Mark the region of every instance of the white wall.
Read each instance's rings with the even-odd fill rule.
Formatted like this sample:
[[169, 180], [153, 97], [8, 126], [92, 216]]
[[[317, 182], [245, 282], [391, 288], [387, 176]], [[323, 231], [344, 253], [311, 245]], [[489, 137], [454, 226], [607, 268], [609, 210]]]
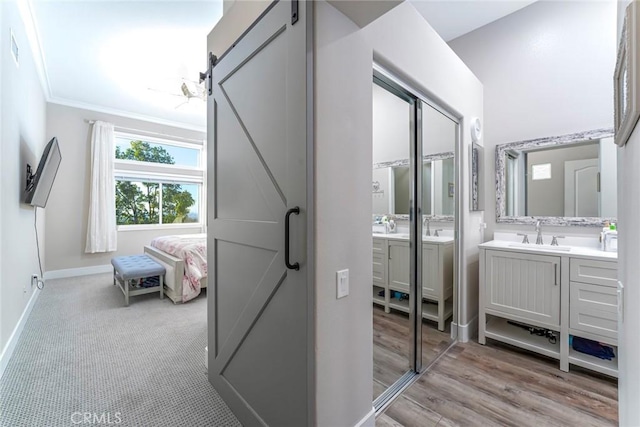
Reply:
[[[27, 163], [36, 166], [46, 142], [45, 127], [45, 100], [23, 24], [15, 1], [0, 2], [0, 59], [0, 168], [1, 174], [0, 187], [0, 347], [5, 350], [9, 339], [36, 288], [31, 287], [31, 274], [39, 273], [34, 230], [34, 208], [21, 203]], [[20, 65], [16, 66], [9, 50], [9, 40], [10, 28], [15, 35], [20, 51]], [[38, 226], [41, 248], [45, 241], [44, 211], [38, 210]]]
[[372, 84], [373, 90], [373, 120], [372, 124], [373, 128], [372, 138], [373, 144], [373, 164], [378, 163], [405, 159], [409, 159], [410, 155], [410, 114], [411, 108], [409, 103], [376, 84]]
[[143, 246], [149, 243], [154, 237], [170, 234], [185, 234], [202, 232], [201, 228], [183, 228], [137, 231], [118, 231], [118, 251], [99, 254], [85, 254], [85, 250], [89, 196], [91, 137], [91, 127], [86, 120], [102, 120], [118, 126], [144, 131], [163, 133], [175, 136], [202, 140], [206, 137], [204, 133], [176, 128], [127, 118], [49, 103], [47, 107], [47, 138], [57, 137], [60, 145], [62, 161], [46, 210], [47, 238], [44, 250], [46, 257], [46, 271], [62, 270], [111, 264], [110, 259], [115, 256], [138, 254], [143, 253]]
[[[3, 292], [4, 285], [2, 285], [3, 258], [2, 251], [3, 221], [2, 209], [0, 209], [0, 301], [4, 301]], [[0, 51], [0, 132], [0, 136], [3, 135], [3, 123], [2, 119], [3, 103], [2, 97], [3, 91], [3, 65], [6, 62]], [[0, 46], [6, 46], [5, 42], [4, 19], [3, 21], [4, 9], [4, 2], [0, 2]], [[0, 354], [4, 354], [5, 342], [8, 338], [3, 338], [2, 330], [3, 318], [3, 306], [0, 302]], [[4, 194], [2, 185], [0, 185], [0, 201], [4, 200], [3, 194]], [[3, 165], [2, 158], [3, 160], [3, 151], [0, 145], [0, 165]], [[0, 375], [3, 372], [0, 368]]]
[[[387, 91], [376, 84], [373, 84], [373, 163], [386, 162], [410, 158], [410, 105], [405, 101]], [[423, 111], [423, 140], [425, 141], [422, 154], [426, 155], [454, 151], [452, 144], [451, 121], [436, 110], [426, 105]]]
[[[570, 133], [613, 126], [613, 94], [612, 75], [616, 57], [616, 2], [611, 1], [540, 1], [448, 43], [482, 82], [485, 90], [484, 103], [485, 181], [487, 187], [485, 203], [489, 238], [495, 230], [519, 229], [523, 227], [495, 224], [495, 145], [503, 143]], [[597, 229], [571, 228], [570, 232], [597, 233]]]

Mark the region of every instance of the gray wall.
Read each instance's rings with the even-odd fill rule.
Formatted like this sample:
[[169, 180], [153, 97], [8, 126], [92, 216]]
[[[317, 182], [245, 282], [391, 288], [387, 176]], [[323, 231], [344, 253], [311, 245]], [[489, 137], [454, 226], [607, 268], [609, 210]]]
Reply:
[[[619, 233], [618, 278], [625, 287], [622, 293], [623, 299], [623, 313], [619, 323], [619, 358], [618, 362], [619, 376], [618, 394], [619, 398], [619, 426], [640, 426], [640, 365], [637, 358], [640, 353], [640, 337], [638, 333], [640, 322], [640, 286], [637, 286], [640, 275], [640, 265], [637, 255], [640, 251], [640, 222], [637, 217], [640, 210], [640, 140], [640, 127], [636, 126], [626, 145], [618, 150], [618, 195], [618, 205]], [[618, 34], [622, 29], [624, 11], [630, 2], [629, 0], [618, 1], [618, 13], [619, 19], [617, 24]]]
[[[314, 173], [316, 212], [315, 236], [316, 246], [315, 260], [316, 338], [316, 418], [318, 426], [354, 426], [372, 410], [373, 370], [372, 352], [373, 345], [371, 291], [372, 272], [371, 203], [370, 178], [372, 174], [372, 116], [371, 49], [355, 24], [328, 3], [320, 1], [315, 3], [316, 22], [315, 33], [315, 169]], [[346, 298], [336, 299], [335, 271], [349, 269], [350, 294]]]
[[[485, 202], [488, 237], [496, 230], [522, 229], [522, 226], [495, 225], [495, 145], [503, 143], [570, 133], [613, 126], [613, 91], [612, 78], [616, 57], [616, 3], [612, 1], [540, 1], [479, 29], [453, 40], [449, 44], [460, 58], [464, 61], [484, 85], [484, 106], [485, 182], [487, 186]], [[598, 229], [572, 228], [561, 232], [597, 233]]]
[[171, 234], [183, 234], [203, 232], [200, 228], [177, 228], [139, 231], [118, 231], [118, 251], [100, 254], [85, 254], [85, 250], [89, 196], [91, 137], [91, 126], [84, 120], [103, 120], [119, 126], [145, 131], [162, 133], [189, 138], [205, 139], [204, 133], [192, 131], [86, 110], [48, 103], [47, 108], [47, 138], [57, 137], [60, 145], [62, 161], [47, 207], [47, 240], [43, 250], [46, 256], [46, 270], [50, 271], [109, 265], [113, 256], [138, 254], [143, 252], [143, 246], [149, 243], [154, 237]]
[[[0, 5], [0, 167], [1, 174], [0, 185], [0, 349], [4, 351], [9, 339], [35, 290], [31, 285], [31, 274], [39, 274], [34, 229], [34, 208], [22, 203], [25, 183], [26, 163], [36, 167], [46, 142], [45, 127], [45, 99], [25, 30], [15, 1], [2, 1]], [[18, 68], [10, 54], [9, 43], [10, 28], [14, 33], [19, 47], [20, 63]], [[45, 240], [45, 211], [38, 209], [38, 228], [41, 246]]]
[[[595, 143], [590, 145], [532, 152], [527, 154], [527, 166], [528, 170], [527, 179], [527, 216], [564, 216], [564, 200], [565, 181], [564, 166], [566, 161], [589, 159], [597, 159], [599, 154], [599, 145]], [[532, 181], [532, 165], [551, 163], [551, 179]]]

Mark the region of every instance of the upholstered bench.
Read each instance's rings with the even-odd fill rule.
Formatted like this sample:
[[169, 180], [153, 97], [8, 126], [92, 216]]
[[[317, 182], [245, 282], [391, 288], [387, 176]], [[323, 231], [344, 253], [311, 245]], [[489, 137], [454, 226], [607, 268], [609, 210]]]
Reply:
[[[146, 255], [135, 255], [133, 256], [123, 256], [112, 258], [111, 262], [114, 269], [114, 285], [118, 284], [124, 295], [125, 299], [125, 306], [129, 306], [129, 297], [159, 291], [161, 300], [164, 296], [163, 291], [163, 280], [165, 273], [165, 268], [150, 257]], [[156, 276], [158, 285], [147, 287], [137, 287], [130, 283], [137, 279], [141, 284], [143, 279], [155, 278]]]

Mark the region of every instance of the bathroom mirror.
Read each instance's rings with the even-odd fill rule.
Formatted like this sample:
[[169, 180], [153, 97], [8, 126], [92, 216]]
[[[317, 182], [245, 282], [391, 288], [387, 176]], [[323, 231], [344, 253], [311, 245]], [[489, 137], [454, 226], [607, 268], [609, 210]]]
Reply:
[[601, 226], [605, 220], [616, 222], [617, 190], [617, 156], [612, 129], [600, 129], [581, 133], [496, 145], [496, 215], [498, 223], [532, 224], [539, 220], [546, 224], [557, 225]]
[[[454, 187], [454, 156], [453, 151], [426, 155], [423, 158], [423, 183], [422, 210], [423, 214], [439, 221], [453, 221], [455, 188]], [[409, 219], [410, 174], [409, 159], [397, 160], [399, 161], [378, 163], [373, 166], [373, 178], [372, 187], [373, 211], [374, 215], [394, 214], [399, 219]]]
[[471, 152], [470, 157], [470, 211], [484, 211], [484, 183], [482, 166], [484, 163], [484, 148], [476, 142], [473, 142], [470, 148]]

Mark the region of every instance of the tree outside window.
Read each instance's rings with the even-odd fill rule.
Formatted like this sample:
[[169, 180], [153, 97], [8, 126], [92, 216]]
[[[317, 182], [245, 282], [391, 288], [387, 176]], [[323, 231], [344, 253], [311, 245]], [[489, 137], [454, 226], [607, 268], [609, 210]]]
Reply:
[[[118, 225], [146, 224], [193, 223], [199, 222], [198, 213], [198, 184], [163, 183], [128, 180], [116, 180], [116, 217]], [[135, 140], [124, 150], [116, 146], [116, 159], [129, 160], [152, 163], [175, 164], [174, 159], [168, 151], [160, 146], [152, 145], [147, 142]]]

